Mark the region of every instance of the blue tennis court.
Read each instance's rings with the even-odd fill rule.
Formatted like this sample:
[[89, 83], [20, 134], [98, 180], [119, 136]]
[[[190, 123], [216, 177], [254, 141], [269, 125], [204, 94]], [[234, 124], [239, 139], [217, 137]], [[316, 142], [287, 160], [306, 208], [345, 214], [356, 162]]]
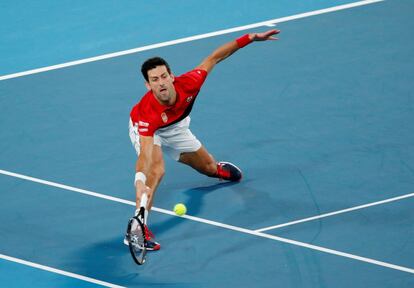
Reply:
[[[232, 1], [177, 1], [148, 3], [107, 1], [45, 3], [43, 8], [32, 3], [1, 3], [0, 86], [0, 212], [0, 286], [9, 287], [397, 287], [414, 287], [414, 83], [413, 2], [408, 0], [367, 1], [333, 1], [264, 1], [261, 5], [241, 0], [236, 10]], [[218, 46], [251, 31], [264, 31], [275, 25], [281, 32], [279, 41], [254, 44], [242, 49], [218, 65], [208, 77], [193, 108], [191, 130], [217, 159], [236, 163], [245, 172], [241, 183], [229, 183], [206, 177], [165, 156], [166, 174], [157, 192], [149, 223], [163, 249], [150, 253], [146, 265], [136, 266], [123, 242], [127, 222], [134, 212], [135, 193], [133, 183], [136, 155], [128, 136], [129, 111], [146, 91], [139, 69], [142, 62], [155, 55], [165, 58], [177, 76], [196, 66]], [[179, 217], [172, 212], [173, 205], [181, 202], [187, 205], [187, 216]]]

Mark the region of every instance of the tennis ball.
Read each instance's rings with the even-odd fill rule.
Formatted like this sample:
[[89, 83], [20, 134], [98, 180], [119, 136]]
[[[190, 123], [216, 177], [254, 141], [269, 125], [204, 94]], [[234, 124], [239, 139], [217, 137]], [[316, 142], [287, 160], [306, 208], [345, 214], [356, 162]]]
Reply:
[[179, 203], [174, 206], [174, 211], [177, 215], [181, 216], [185, 214], [187, 211], [187, 209], [185, 205], [181, 203]]

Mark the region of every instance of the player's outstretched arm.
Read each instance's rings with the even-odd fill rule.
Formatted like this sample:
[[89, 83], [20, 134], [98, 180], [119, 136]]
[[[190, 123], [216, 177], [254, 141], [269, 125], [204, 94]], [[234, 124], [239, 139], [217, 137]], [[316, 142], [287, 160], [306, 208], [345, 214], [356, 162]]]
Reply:
[[247, 34], [233, 41], [227, 43], [223, 45], [218, 48], [211, 54], [206, 58], [205, 58], [201, 64], [196, 67], [197, 69], [201, 69], [205, 70], [209, 73], [214, 67], [218, 63], [225, 59], [231, 55], [239, 49], [249, 44], [254, 41], [278, 40], [279, 39], [273, 36], [281, 32], [279, 30], [271, 30], [261, 33], [253, 33]]
[[140, 153], [136, 163], [136, 174], [135, 178], [136, 196], [136, 200], [137, 208], [139, 208], [140, 201], [142, 193], [148, 193], [148, 188], [146, 185], [146, 179], [150, 172], [151, 162], [152, 149], [153, 145], [153, 137], [145, 136], [140, 136]]

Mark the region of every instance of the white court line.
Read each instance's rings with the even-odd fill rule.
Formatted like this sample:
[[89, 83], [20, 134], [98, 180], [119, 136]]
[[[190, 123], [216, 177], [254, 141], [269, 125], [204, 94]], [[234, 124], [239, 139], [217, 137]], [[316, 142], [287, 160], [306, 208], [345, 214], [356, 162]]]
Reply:
[[273, 26], [278, 23], [290, 21], [313, 16], [361, 6], [384, 1], [385, 0], [367, 0], [337, 6], [294, 15], [265, 21], [243, 26], [236, 27], [198, 35], [178, 39], [145, 46], [102, 55], [94, 57], [73, 61], [55, 65], [39, 68], [21, 72], [0, 76], [0, 81], [24, 76], [39, 73], [63, 68], [82, 64], [102, 60], [121, 56], [154, 49], [178, 44], [193, 41], [240, 31], [266, 26]]
[[119, 288], [123, 288], [125, 286], [121, 286], [106, 282], [95, 279], [77, 274], [65, 271], [47, 266], [28, 261], [13, 257], [2, 254], [0, 254], [0, 259], [2, 259], [13, 262], [39, 269], [58, 274], [81, 280], [92, 283], [107, 287]]
[[[368, 258], [335, 250], [302, 242], [276, 236], [263, 233], [231, 225], [221, 223], [189, 215], [178, 216], [172, 211], [154, 207], [153, 206], [152, 210], [165, 214], [183, 218], [194, 221], [239, 232], [273, 240], [318, 251], [352, 259], [380, 266], [414, 274], [414, 269]], [[38, 183], [60, 188], [104, 199], [135, 206], [134, 202], [110, 196], [73, 187], [24, 175], [2, 170], [0, 170], [0, 174], [18, 178]]]
[[310, 221], [327, 217], [340, 214], [349, 212], [378, 205], [400, 200], [414, 196], [414, 193], [409, 193], [411, 194], [407, 194], [387, 199], [379, 201], [353, 207], [345, 209], [319, 215], [289, 222], [272, 226], [255, 230], [257, 232], [262, 232], [288, 226], [297, 224]]

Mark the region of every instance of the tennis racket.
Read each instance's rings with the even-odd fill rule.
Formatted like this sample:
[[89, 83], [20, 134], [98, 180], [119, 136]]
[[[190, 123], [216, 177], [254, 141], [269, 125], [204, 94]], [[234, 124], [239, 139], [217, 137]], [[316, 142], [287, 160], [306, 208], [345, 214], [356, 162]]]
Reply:
[[147, 251], [146, 246], [145, 232], [144, 223], [144, 216], [145, 208], [141, 206], [139, 213], [135, 216], [130, 219], [128, 224], [127, 235], [127, 239], [129, 243], [129, 248], [131, 255], [133, 259], [138, 265], [142, 265], [145, 263]]

